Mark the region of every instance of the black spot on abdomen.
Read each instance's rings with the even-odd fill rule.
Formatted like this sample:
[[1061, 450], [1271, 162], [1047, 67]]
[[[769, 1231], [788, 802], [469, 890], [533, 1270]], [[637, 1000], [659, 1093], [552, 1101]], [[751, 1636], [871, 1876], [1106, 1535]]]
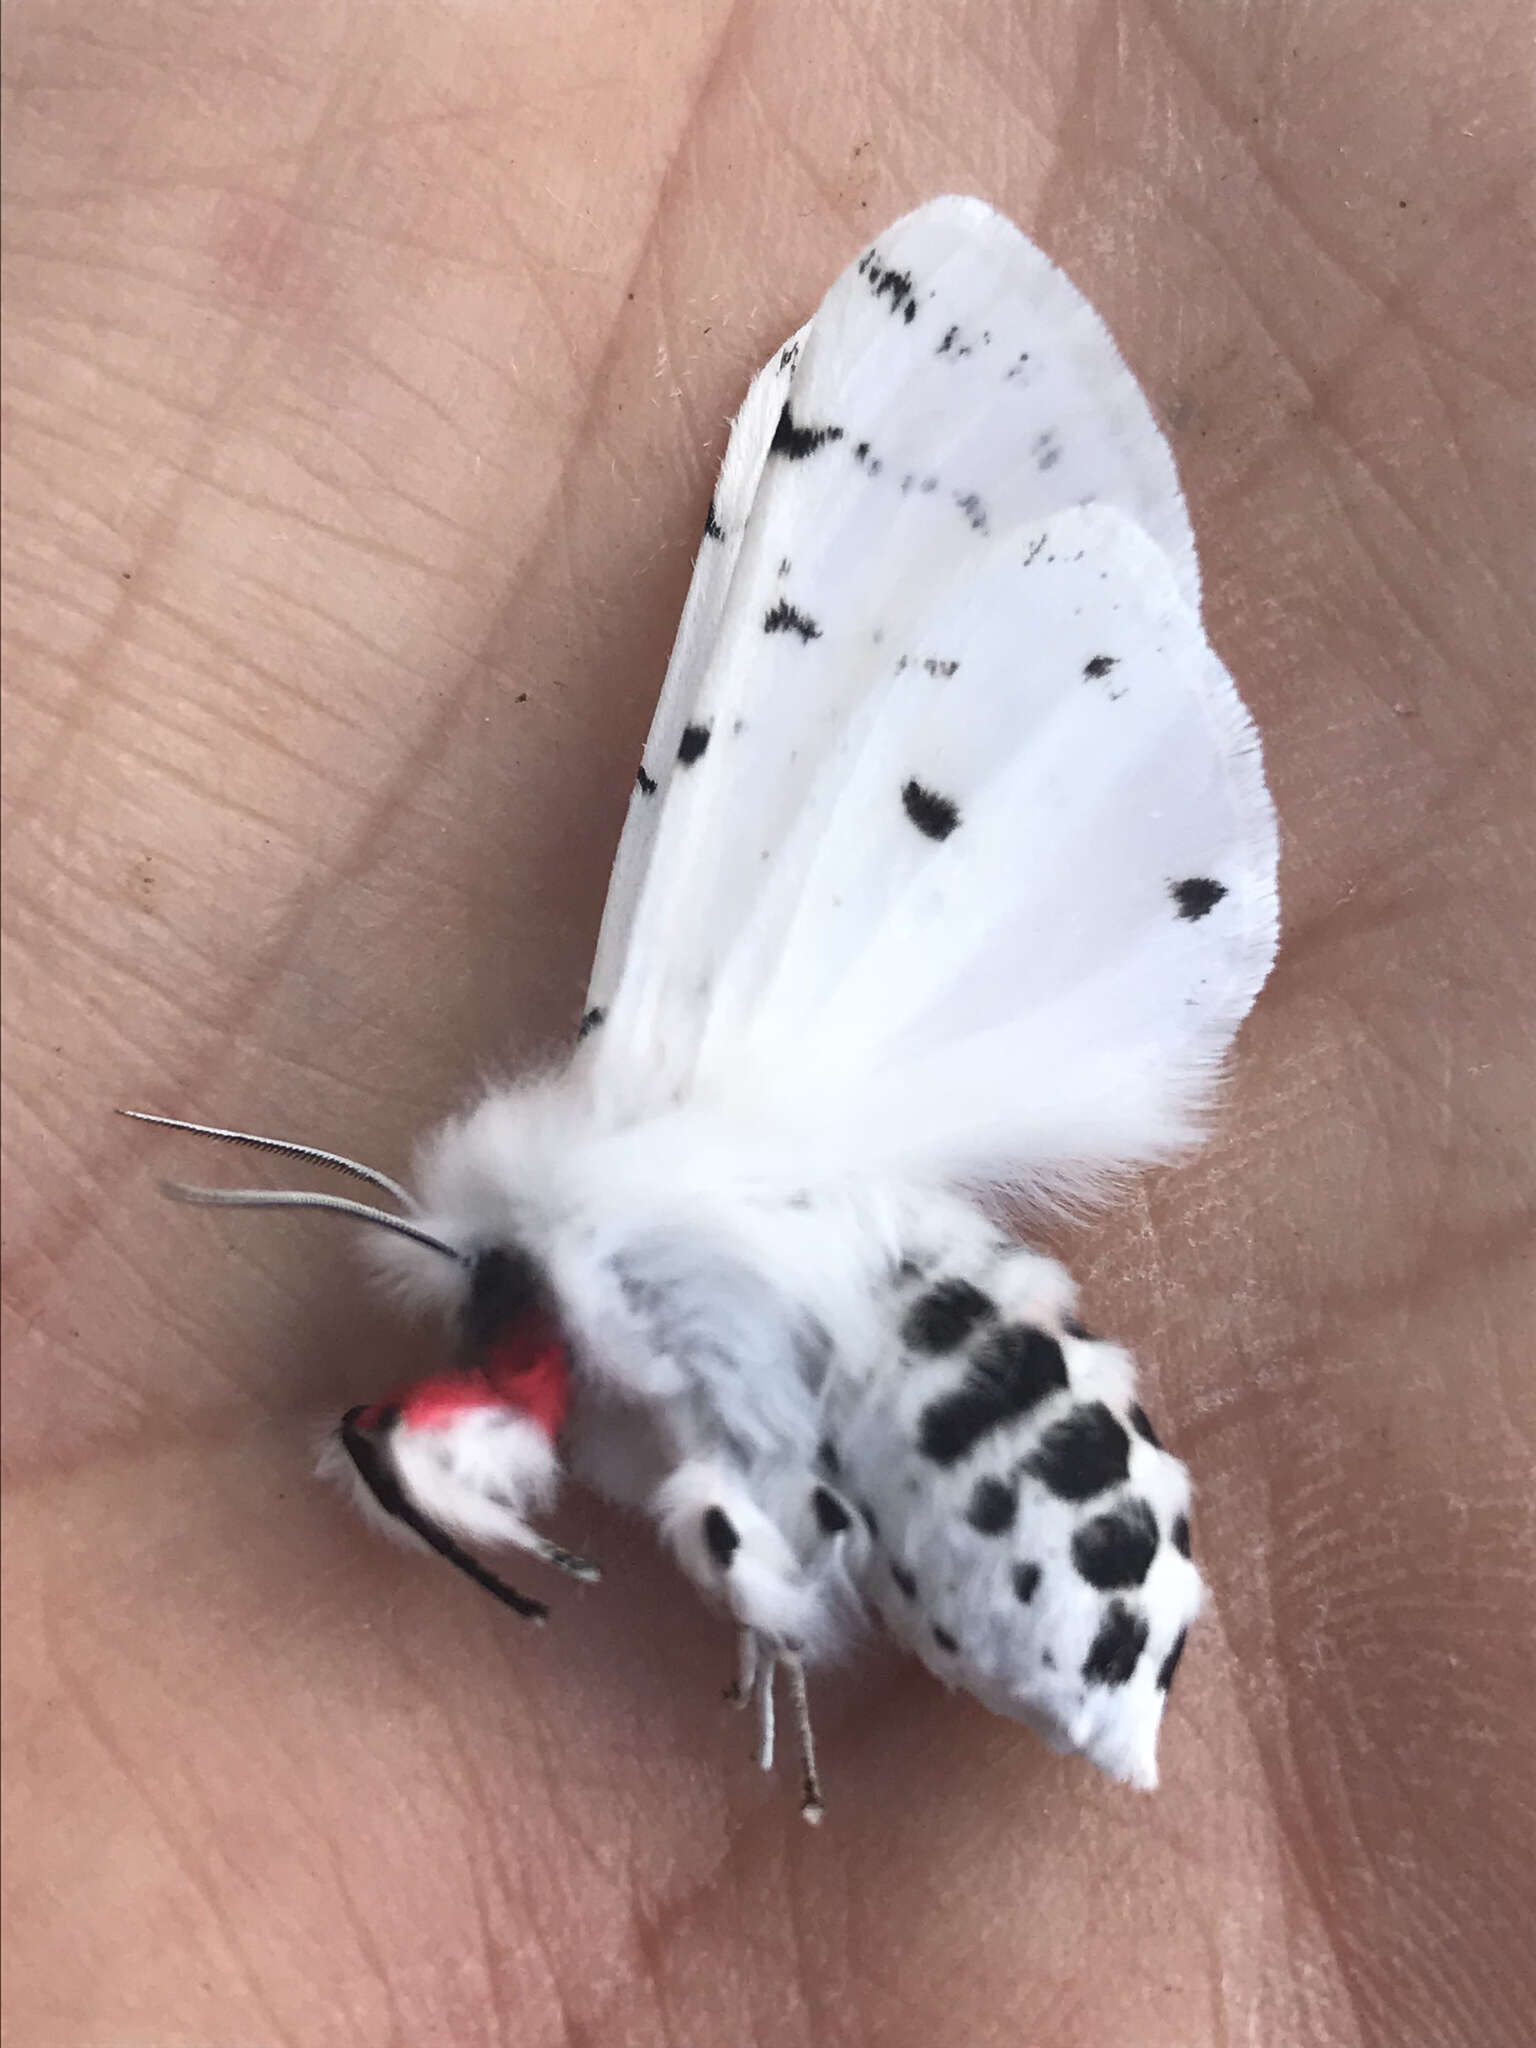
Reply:
[[1021, 1561], [1014, 1565], [1011, 1576], [1013, 1590], [1016, 1597], [1023, 1605], [1031, 1602], [1041, 1582], [1041, 1568], [1038, 1563], [1031, 1561]]
[[1118, 658], [1103, 653], [1089, 659], [1084, 665], [1083, 674], [1086, 679], [1100, 680], [1107, 676], [1117, 664]]
[[1096, 1402], [1075, 1408], [1048, 1429], [1027, 1467], [1049, 1490], [1065, 1500], [1084, 1501], [1126, 1479], [1129, 1461], [1129, 1436], [1105, 1404]]
[[1171, 1540], [1176, 1550], [1188, 1560], [1191, 1556], [1190, 1530], [1187, 1517], [1181, 1514], [1174, 1521], [1171, 1532]]
[[1156, 1449], [1162, 1449], [1162, 1444], [1144, 1408], [1139, 1404], [1132, 1404], [1129, 1411], [1130, 1419], [1134, 1428], [1139, 1435]]
[[581, 1019], [578, 1030], [578, 1042], [583, 1040], [604, 1023], [607, 1014], [602, 1007], [594, 1007], [586, 1012]]
[[1179, 916], [1188, 921], [1198, 921], [1210, 912], [1228, 893], [1226, 886], [1212, 879], [1195, 877], [1186, 879], [1170, 886], [1170, 892], [1176, 904]]
[[924, 1455], [942, 1466], [952, 1465], [969, 1452], [988, 1432], [1029, 1412], [1045, 1398], [1069, 1385], [1060, 1345], [1045, 1333], [1027, 1326], [1012, 1325], [995, 1332], [977, 1348], [960, 1389], [929, 1404], [919, 1420], [919, 1447]]
[[689, 725], [685, 729], [679, 745], [677, 759], [685, 766], [692, 765], [703, 755], [709, 745], [710, 731], [709, 726]]
[[957, 805], [951, 800], [925, 788], [912, 778], [905, 785], [901, 793], [903, 805], [909, 819], [926, 836], [938, 842], [945, 841], [960, 823], [960, 815]]
[[932, 1631], [934, 1639], [939, 1648], [950, 1655], [958, 1652], [959, 1644], [954, 1635], [942, 1626], [935, 1624]]
[[1084, 1580], [1102, 1592], [1142, 1585], [1156, 1553], [1159, 1540], [1158, 1524], [1149, 1506], [1140, 1499], [1128, 1500], [1089, 1521], [1076, 1532], [1071, 1548], [1074, 1565]]
[[913, 1304], [902, 1323], [901, 1338], [909, 1348], [936, 1355], [957, 1348], [980, 1323], [996, 1314], [995, 1305], [980, 1289], [964, 1279], [942, 1280]]
[[658, 786], [657, 781], [648, 775], [642, 762], [637, 772], [637, 787], [640, 793], [647, 797], [654, 795]]
[[1017, 1513], [1018, 1501], [1016, 1488], [995, 1477], [984, 1477], [978, 1481], [972, 1492], [966, 1512], [966, 1520], [978, 1533], [988, 1536], [1000, 1536], [1012, 1529]]
[[893, 1561], [891, 1567], [892, 1579], [906, 1599], [915, 1600], [917, 1593], [917, 1582], [915, 1576], [903, 1566]]
[[1147, 1639], [1148, 1625], [1145, 1619], [1117, 1599], [1111, 1602], [1089, 1649], [1081, 1674], [1085, 1682], [1113, 1687], [1125, 1684], [1132, 1676]]
[[1158, 1689], [1166, 1694], [1169, 1690], [1184, 1650], [1187, 1638], [1187, 1630], [1181, 1630], [1159, 1670], [1156, 1682]]

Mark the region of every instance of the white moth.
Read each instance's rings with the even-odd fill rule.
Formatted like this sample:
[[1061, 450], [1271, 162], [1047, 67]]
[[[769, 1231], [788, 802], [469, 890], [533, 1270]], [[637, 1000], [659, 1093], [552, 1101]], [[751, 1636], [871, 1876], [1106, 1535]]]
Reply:
[[194, 1199], [309, 1203], [383, 1222], [396, 1275], [447, 1312], [456, 1343], [448, 1369], [343, 1423], [332, 1456], [365, 1505], [431, 1544], [523, 1612], [542, 1615], [463, 1546], [498, 1542], [591, 1577], [533, 1530], [565, 1471], [650, 1515], [689, 1580], [739, 1632], [739, 1698], [756, 1698], [770, 1757], [774, 1668], [788, 1669], [812, 1818], [820, 1812], [802, 1670], [845, 1649], [871, 1611], [938, 1676], [1133, 1784], [1152, 1786], [1166, 1692], [1202, 1591], [1188, 1548], [1188, 1480], [1135, 1403], [1131, 1359], [1081, 1329], [1067, 1272], [1008, 1238], [1006, 1205], [1075, 1201], [1194, 1142], [1226, 1049], [1268, 972], [1276, 941], [1276, 830], [1253, 726], [1202, 628], [1194, 544], [1169, 450], [1099, 317], [1042, 254], [979, 200], [940, 198], [881, 234], [754, 382], [732, 432], [685, 611], [619, 847], [579, 1043], [564, 1068], [491, 1093], [423, 1145], [416, 1196], [351, 1161], [274, 1143], [382, 1186], [401, 1214], [322, 1197], [181, 1189]]

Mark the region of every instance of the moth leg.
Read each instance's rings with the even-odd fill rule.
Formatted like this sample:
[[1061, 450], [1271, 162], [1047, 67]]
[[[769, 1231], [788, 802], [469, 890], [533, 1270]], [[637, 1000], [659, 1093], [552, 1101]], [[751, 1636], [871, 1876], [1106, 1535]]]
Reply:
[[600, 1568], [594, 1563], [553, 1543], [516, 1515], [513, 1504], [502, 1496], [496, 1496], [497, 1504], [508, 1509], [507, 1519], [495, 1531], [494, 1541], [531, 1555], [546, 1565], [583, 1582], [596, 1584], [602, 1577]]
[[804, 1666], [798, 1650], [785, 1650], [782, 1659], [786, 1670], [802, 1773], [801, 1817], [810, 1825], [819, 1825], [824, 1815], [824, 1801], [817, 1763]]
[[752, 1701], [756, 1684], [758, 1664], [758, 1644], [757, 1631], [743, 1626], [737, 1630], [737, 1670], [735, 1678], [725, 1695], [727, 1702], [739, 1710], [744, 1710]]
[[764, 1772], [772, 1771], [775, 1751], [775, 1718], [774, 1683], [778, 1660], [777, 1652], [771, 1648], [761, 1655], [755, 1675], [755, 1690], [759, 1719], [759, 1768]]

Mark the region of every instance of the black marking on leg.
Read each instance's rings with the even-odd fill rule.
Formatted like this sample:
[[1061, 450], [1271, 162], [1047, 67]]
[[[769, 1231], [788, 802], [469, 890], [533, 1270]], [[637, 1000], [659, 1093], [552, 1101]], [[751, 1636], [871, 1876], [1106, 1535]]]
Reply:
[[722, 1509], [712, 1504], [705, 1512], [702, 1519], [702, 1530], [705, 1542], [712, 1558], [720, 1568], [728, 1570], [741, 1539], [734, 1525]]
[[953, 801], [922, 786], [914, 778], [904, 785], [901, 794], [904, 808], [909, 819], [926, 836], [938, 842], [945, 841], [960, 823], [959, 808]]
[[1163, 1449], [1162, 1444], [1144, 1408], [1139, 1404], [1132, 1404], [1129, 1413], [1132, 1424], [1137, 1433], [1156, 1449]]
[[643, 796], [649, 797], [655, 794], [658, 787], [658, 782], [647, 773], [642, 762], [637, 771], [637, 788]]
[[1111, 1602], [1090, 1647], [1080, 1674], [1086, 1683], [1117, 1687], [1129, 1681], [1146, 1643], [1148, 1632], [1147, 1620], [1122, 1602], [1117, 1600]]
[[812, 1505], [818, 1526], [823, 1536], [832, 1537], [843, 1533], [851, 1527], [852, 1519], [844, 1503], [825, 1487], [817, 1486], [812, 1491]]
[[1006, 1534], [1013, 1526], [1017, 1514], [1018, 1500], [1016, 1488], [1002, 1480], [989, 1476], [978, 1480], [972, 1492], [966, 1511], [966, 1518], [971, 1527], [982, 1535], [994, 1537]]
[[770, 453], [778, 454], [789, 460], [804, 460], [829, 443], [843, 439], [843, 428], [834, 426], [804, 427], [795, 422], [787, 400], [781, 411], [770, 447]]
[[936, 1354], [956, 1349], [980, 1323], [997, 1315], [994, 1302], [970, 1282], [959, 1278], [942, 1280], [915, 1301], [904, 1319], [901, 1330], [902, 1341], [913, 1350]]
[[934, 1639], [939, 1648], [949, 1654], [956, 1654], [959, 1649], [959, 1644], [953, 1633], [936, 1623], [932, 1631]]
[[539, 1621], [546, 1620], [549, 1610], [543, 1602], [522, 1595], [480, 1563], [437, 1524], [425, 1516], [405, 1492], [384, 1446], [389, 1432], [399, 1421], [399, 1409], [385, 1410], [378, 1434], [368, 1434], [357, 1426], [358, 1409], [351, 1410], [343, 1420], [340, 1431], [342, 1444], [364, 1484], [383, 1511], [411, 1529], [434, 1551], [523, 1618]]
[[1022, 1416], [1068, 1385], [1068, 1375], [1059, 1344], [1044, 1332], [1025, 1325], [1007, 1325], [986, 1337], [974, 1352], [964, 1380], [957, 1390], [934, 1401], [923, 1411], [919, 1425], [919, 1449], [940, 1466], [950, 1466], [968, 1453], [987, 1433]]
[[1129, 1436], [1105, 1404], [1095, 1401], [1075, 1408], [1046, 1431], [1038, 1448], [1025, 1467], [1059, 1498], [1082, 1502], [1126, 1479], [1129, 1461]]
[[1103, 1592], [1142, 1585], [1160, 1542], [1157, 1521], [1146, 1501], [1129, 1498], [1083, 1525], [1073, 1537], [1071, 1551], [1075, 1568], [1088, 1583]]
[[581, 1019], [578, 1030], [578, 1042], [583, 1040], [604, 1023], [606, 1016], [606, 1010], [599, 1006], [588, 1010]]
[[1190, 1529], [1186, 1515], [1180, 1514], [1172, 1524], [1171, 1539], [1175, 1549], [1188, 1560], [1191, 1556]]
[[1187, 1629], [1180, 1631], [1158, 1673], [1156, 1683], [1159, 1690], [1166, 1694], [1170, 1688], [1184, 1650], [1187, 1638]]
[[1171, 885], [1170, 892], [1178, 908], [1178, 915], [1187, 921], [1198, 921], [1210, 912], [1228, 893], [1226, 886], [1210, 878], [1192, 877]]
[[917, 1582], [915, 1576], [899, 1563], [892, 1561], [891, 1568], [892, 1579], [907, 1600], [915, 1600], [917, 1593]]
[[1042, 1575], [1040, 1565], [1033, 1561], [1020, 1561], [1014, 1565], [1011, 1576], [1014, 1594], [1023, 1605], [1031, 1602], [1040, 1584]]
[[707, 726], [691, 724], [685, 728], [679, 745], [677, 758], [682, 765], [689, 766], [696, 762], [705, 752], [709, 744], [711, 729]]
[[797, 635], [804, 644], [821, 637], [821, 629], [815, 622], [782, 598], [765, 616], [763, 628], [765, 634], [791, 632]]

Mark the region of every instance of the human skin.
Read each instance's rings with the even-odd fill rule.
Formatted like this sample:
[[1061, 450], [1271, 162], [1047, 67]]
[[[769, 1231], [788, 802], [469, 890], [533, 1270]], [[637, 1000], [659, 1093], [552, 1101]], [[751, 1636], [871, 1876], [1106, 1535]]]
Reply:
[[[930, 0], [570, 6], [16, 1], [7, 9], [6, 950], [6, 2041], [20, 2048], [757, 2044], [1516, 2045], [1535, 2010], [1530, 1106], [1533, 444], [1527, 13], [1501, 0], [1267, 6]], [[608, 1567], [601, 1588], [551, 1587], [552, 1626], [534, 1633], [437, 1564], [378, 1544], [310, 1475], [317, 1423], [439, 1361], [439, 1340], [376, 1298], [329, 1220], [214, 1216], [158, 1203], [156, 1176], [239, 1177], [242, 1163], [112, 1118], [118, 1103], [292, 1133], [401, 1171], [413, 1139], [488, 1070], [561, 1045], [577, 1013], [612, 850], [731, 412], [750, 374], [875, 228], [939, 190], [983, 193], [1061, 262], [1105, 315], [1172, 438], [1202, 546], [1209, 629], [1260, 723], [1283, 830], [1284, 943], [1207, 1151], [1051, 1242], [1081, 1276], [1087, 1319], [1139, 1353], [1147, 1404], [1197, 1477], [1196, 1547], [1213, 1593], [1173, 1694], [1157, 1796], [1116, 1789], [875, 1646], [816, 1688], [830, 1811], [812, 1834], [719, 1703], [730, 1646], [634, 1522], [573, 1497], [557, 1527]]]

